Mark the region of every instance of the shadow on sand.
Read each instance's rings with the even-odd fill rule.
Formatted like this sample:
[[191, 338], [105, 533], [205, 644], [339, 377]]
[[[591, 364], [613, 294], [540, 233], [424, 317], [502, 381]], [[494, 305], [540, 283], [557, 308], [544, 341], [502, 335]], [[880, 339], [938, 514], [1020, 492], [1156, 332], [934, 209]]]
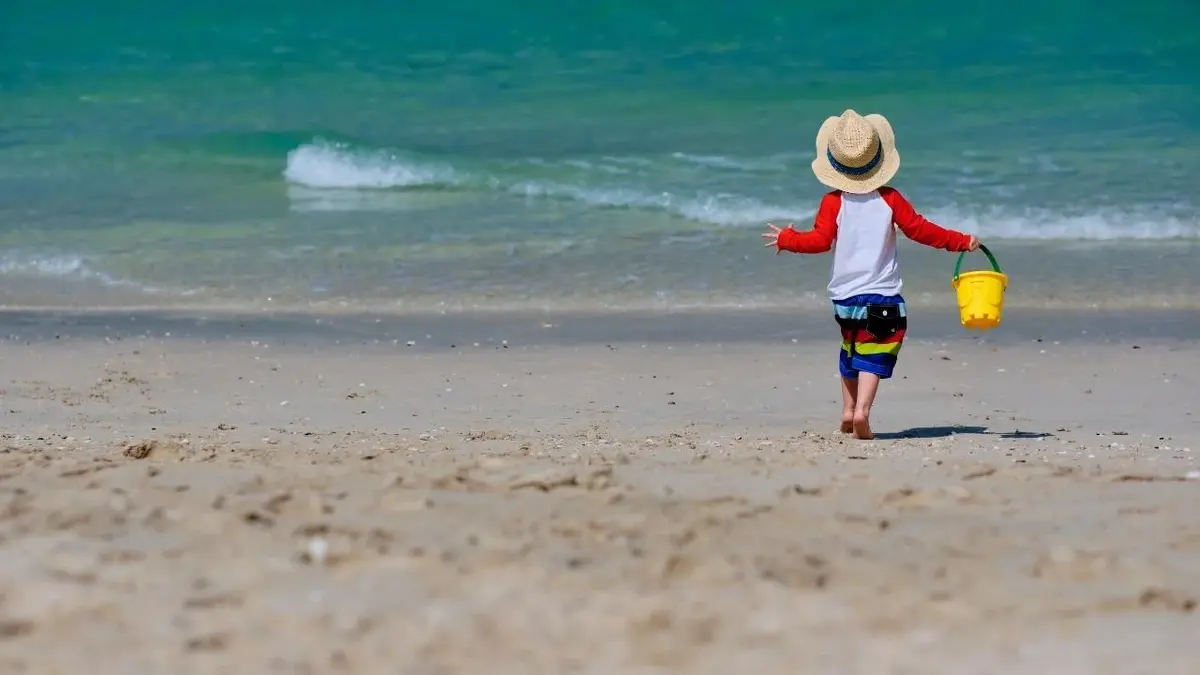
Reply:
[[876, 438], [881, 440], [896, 439], [929, 439], [971, 434], [978, 435], [991, 435], [1006, 439], [1035, 439], [1053, 437], [1051, 433], [1022, 431], [1000, 432], [989, 431], [987, 427], [979, 426], [938, 426], [936, 427], [915, 427], [896, 432], [885, 432], [876, 434]]

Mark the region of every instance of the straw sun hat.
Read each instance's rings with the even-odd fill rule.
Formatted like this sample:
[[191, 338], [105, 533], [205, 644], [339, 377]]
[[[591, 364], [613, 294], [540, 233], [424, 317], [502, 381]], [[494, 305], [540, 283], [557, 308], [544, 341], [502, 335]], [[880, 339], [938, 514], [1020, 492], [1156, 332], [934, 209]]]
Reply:
[[812, 164], [813, 171], [819, 181], [829, 187], [853, 194], [865, 194], [880, 188], [890, 181], [898, 171], [900, 160], [893, 129], [885, 117], [878, 114], [861, 115], [853, 110], [846, 110], [841, 116], [829, 117], [818, 130], [816, 141], [816, 157]]

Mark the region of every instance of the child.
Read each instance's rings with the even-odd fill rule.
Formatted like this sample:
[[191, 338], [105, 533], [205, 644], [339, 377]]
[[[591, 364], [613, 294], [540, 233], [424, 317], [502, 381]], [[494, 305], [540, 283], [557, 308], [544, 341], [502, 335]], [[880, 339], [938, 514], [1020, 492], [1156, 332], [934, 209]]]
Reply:
[[891, 378], [908, 324], [896, 254], [895, 225], [909, 238], [927, 246], [956, 252], [977, 250], [979, 243], [976, 237], [940, 227], [919, 215], [901, 193], [886, 185], [898, 171], [900, 161], [891, 124], [880, 114], [862, 115], [847, 109], [840, 117], [829, 117], [818, 131], [812, 169], [820, 182], [834, 189], [822, 198], [812, 230], [802, 232], [769, 224], [766, 246], [796, 253], [822, 253], [834, 249], [830, 284], [827, 288], [843, 338], [839, 364], [842, 381], [843, 406], [841, 431], [862, 439], [873, 439], [869, 417], [881, 378]]

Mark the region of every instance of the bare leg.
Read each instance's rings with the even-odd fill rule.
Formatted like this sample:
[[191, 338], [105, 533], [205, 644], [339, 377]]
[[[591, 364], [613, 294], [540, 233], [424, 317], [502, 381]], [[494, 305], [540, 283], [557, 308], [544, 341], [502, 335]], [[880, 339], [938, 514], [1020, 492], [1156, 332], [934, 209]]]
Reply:
[[855, 430], [853, 425], [858, 389], [858, 379], [842, 377], [842, 392], [843, 404], [842, 419], [840, 429], [841, 433], [851, 433]]
[[870, 426], [870, 412], [880, 384], [879, 376], [865, 372], [860, 372], [852, 424], [852, 429], [856, 439], [869, 440], [875, 438]]

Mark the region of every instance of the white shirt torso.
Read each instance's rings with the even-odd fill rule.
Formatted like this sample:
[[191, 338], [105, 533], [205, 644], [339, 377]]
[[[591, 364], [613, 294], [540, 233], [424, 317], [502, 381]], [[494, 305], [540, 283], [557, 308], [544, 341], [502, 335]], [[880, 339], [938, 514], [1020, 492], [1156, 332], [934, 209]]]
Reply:
[[863, 294], [898, 295], [901, 291], [902, 285], [896, 253], [897, 241], [892, 209], [877, 190], [863, 195], [840, 193], [841, 204], [837, 219], [838, 226], [828, 292], [830, 299], [839, 300]]

